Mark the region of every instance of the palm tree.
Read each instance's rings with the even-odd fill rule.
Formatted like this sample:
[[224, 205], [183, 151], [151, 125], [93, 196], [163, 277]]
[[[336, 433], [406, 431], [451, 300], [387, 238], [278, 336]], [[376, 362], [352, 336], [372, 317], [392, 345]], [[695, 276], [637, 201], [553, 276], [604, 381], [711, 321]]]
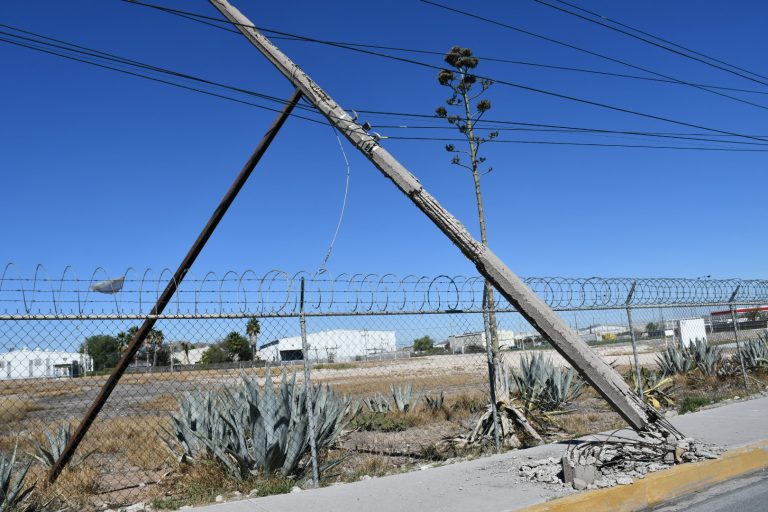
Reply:
[[246, 327], [246, 331], [251, 343], [252, 363], [252, 367], [256, 358], [257, 344], [257, 338], [259, 334], [261, 329], [259, 320], [255, 317], [250, 319], [249, 320]]
[[[121, 356], [127, 350], [128, 346], [138, 330], [138, 326], [133, 326], [124, 331], [117, 334], [116, 338], [118, 342], [118, 346]], [[134, 360], [134, 364], [136, 364], [138, 359], [138, 352], [137, 352]]]
[[148, 347], [152, 347], [153, 353], [153, 362], [152, 367], [155, 367], [157, 363], [157, 351], [162, 345], [164, 341], [164, 335], [161, 331], [156, 329], [152, 329], [147, 336], [146, 343]]

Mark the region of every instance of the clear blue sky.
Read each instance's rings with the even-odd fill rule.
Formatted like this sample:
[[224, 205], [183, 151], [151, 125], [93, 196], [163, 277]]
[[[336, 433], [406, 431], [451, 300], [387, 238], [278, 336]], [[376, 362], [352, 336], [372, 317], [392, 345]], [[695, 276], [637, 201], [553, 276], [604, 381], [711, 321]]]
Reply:
[[[175, 267], [273, 118], [273, 113], [1, 44], [0, 175], [2, 179], [0, 262], [14, 261], [29, 275], [40, 262], [55, 274], [71, 263], [83, 276], [99, 265], [118, 276], [126, 267]], [[520, 275], [767, 277], [765, 215], [768, 190], [767, 154], [499, 144], [486, 146], [486, 157], [496, 171], [483, 178], [491, 247]], [[293, 119], [284, 128], [199, 259], [195, 270], [315, 270], [322, 260], [336, 224], [344, 190], [345, 166], [331, 128]], [[0, 22], [149, 63], [286, 98], [293, 88], [241, 37], [117, 0], [1, 3]], [[634, 74], [642, 73], [411, 0], [387, 2], [256, 2], [234, 1], [258, 25], [317, 38], [444, 51], [456, 44], [471, 47], [477, 55]], [[474, 269], [413, 205], [345, 142], [352, 170], [348, 209], [329, 267], [331, 273], [472, 274]], [[767, 135], [768, 110], [741, 104], [687, 87], [530, 68], [482, 61], [477, 73], [583, 98], [738, 133]], [[754, 71], [768, 74], [764, 51], [767, 4], [755, 1], [714, 2], [676, 1], [619, 2], [579, 0], [583, 6]], [[447, 97], [433, 71], [333, 48], [298, 42], [276, 42], [345, 108], [430, 113]], [[679, 57], [556, 12], [529, 0], [509, 2], [471, 2], [466, 9], [687, 80], [768, 92], [767, 87]], [[488, 117], [525, 122], [664, 132], [698, 131], [497, 85], [487, 91], [494, 107]], [[451, 165], [440, 141], [390, 141], [383, 144], [420, 178], [430, 192], [477, 234], [471, 175]], [[620, 144], [646, 143], [627, 137], [561, 135], [549, 139]], [[376, 125], [415, 121], [364, 116], [382, 135], [433, 135], [439, 132], [377, 129]], [[164, 5], [217, 15], [205, 1], [163, 1]], [[540, 133], [509, 132], [502, 139], [545, 139]], [[768, 105], [768, 95], [735, 93], [746, 99]], [[410, 56], [440, 66], [439, 56]]]

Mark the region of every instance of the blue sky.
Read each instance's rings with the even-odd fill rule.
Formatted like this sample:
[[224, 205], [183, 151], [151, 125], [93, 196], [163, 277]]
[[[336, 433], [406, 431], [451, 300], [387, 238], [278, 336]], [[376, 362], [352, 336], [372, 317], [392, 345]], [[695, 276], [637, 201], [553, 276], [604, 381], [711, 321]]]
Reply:
[[[0, 43], [0, 176], [2, 180], [0, 262], [14, 261], [30, 276], [39, 262], [55, 274], [71, 263], [85, 276], [98, 265], [117, 276], [127, 267], [175, 267], [273, 118], [272, 113]], [[766, 277], [765, 197], [768, 186], [764, 154], [501, 144], [486, 146], [485, 153], [495, 171], [483, 179], [491, 248], [520, 275]], [[320, 265], [337, 222], [345, 184], [345, 162], [331, 127], [290, 119], [198, 260], [196, 272], [254, 269], [259, 275], [273, 268], [313, 271]], [[35, 10], [20, 2], [0, 3], [0, 22], [156, 65], [286, 98], [293, 88], [241, 37], [117, 0], [37, 3]], [[634, 74], [639, 72], [411, 0], [362, 5], [358, 2], [246, 2], [234, 2], [258, 25], [317, 38], [444, 51], [456, 44], [471, 47], [477, 55]], [[330, 273], [471, 274], [475, 270], [441, 233], [356, 151], [343, 142], [352, 170], [346, 215], [329, 266]], [[492, 77], [692, 123], [745, 134], [764, 134], [768, 111], [681, 86], [538, 69], [484, 61], [477, 70]], [[768, 5], [754, 1], [718, 2], [617, 2], [582, 0], [583, 6], [759, 73], [765, 73], [764, 28]], [[345, 108], [430, 114], [447, 96], [430, 70], [328, 47], [299, 42], [275, 41]], [[474, 2], [466, 9], [689, 81], [767, 91], [767, 87], [682, 58], [566, 16], [528, 0], [502, 3]], [[497, 85], [488, 90], [493, 119], [626, 130], [700, 132], [695, 130]], [[471, 175], [451, 165], [440, 141], [388, 141], [383, 143], [452, 212], [478, 234]], [[621, 144], [644, 143], [627, 137], [563, 135], [560, 140]], [[363, 115], [383, 135], [426, 135], [415, 130], [386, 130], [375, 126], [413, 121]], [[164, 5], [217, 15], [205, 1], [163, 1]], [[541, 133], [509, 132], [502, 138], [543, 140]], [[768, 105], [767, 96], [734, 92], [744, 99]], [[412, 58], [440, 65], [440, 57], [419, 55]]]

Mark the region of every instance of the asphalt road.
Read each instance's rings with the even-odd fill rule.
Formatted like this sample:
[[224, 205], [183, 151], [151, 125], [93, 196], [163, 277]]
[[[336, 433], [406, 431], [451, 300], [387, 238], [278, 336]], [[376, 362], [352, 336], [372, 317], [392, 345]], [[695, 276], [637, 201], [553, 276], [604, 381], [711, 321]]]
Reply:
[[680, 511], [695, 512], [764, 512], [768, 511], [768, 471], [764, 470], [759, 473], [726, 482], [712, 487], [704, 491], [686, 496], [672, 503], [668, 503], [649, 510], [655, 512], [676, 512]]

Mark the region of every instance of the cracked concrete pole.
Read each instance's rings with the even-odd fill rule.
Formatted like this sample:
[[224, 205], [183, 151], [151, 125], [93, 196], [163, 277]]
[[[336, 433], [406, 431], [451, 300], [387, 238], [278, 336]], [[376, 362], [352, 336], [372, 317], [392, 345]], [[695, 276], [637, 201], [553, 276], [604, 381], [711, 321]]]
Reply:
[[536, 330], [551, 342], [554, 347], [608, 402], [635, 430], [645, 430], [656, 418], [655, 414], [640, 401], [617, 372], [608, 365], [517, 276], [489, 249], [473, 238], [463, 225], [438, 203], [422, 186], [419, 180], [382, 147], [335, 102], [322, 88], [256, 29], [251, 21], [225, 0], [209, 0], [297, 89], [359, 150], [415, 204], [476, 266], [481, 275], [491, 281], [496, 289], [527, 319]]

